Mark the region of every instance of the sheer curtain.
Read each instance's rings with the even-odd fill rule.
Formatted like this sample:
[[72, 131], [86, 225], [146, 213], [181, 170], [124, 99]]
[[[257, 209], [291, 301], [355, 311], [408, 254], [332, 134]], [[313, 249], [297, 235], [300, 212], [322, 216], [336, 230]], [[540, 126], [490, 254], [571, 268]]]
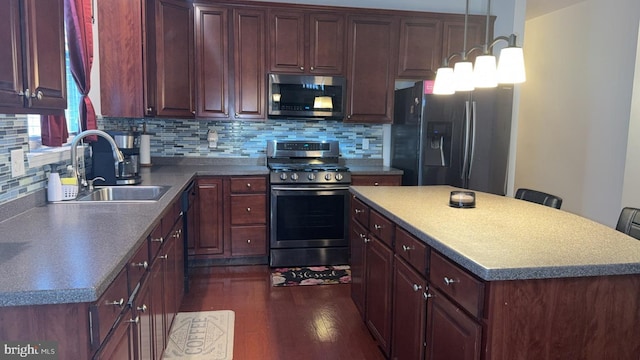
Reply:
[[[92, 0], [64, 0], [64, 8], [68, 50], [71, 72], [74, 79], [82, 96], [79, 109], [79, 116], [80, 130], [97, 129], [95, 110], [88, 94], [90, 90], [90, 76], [93, 58]], [[49, 116], [41, 116], [42, 144], [48, 146], [60, 146], [65, 143], [68, 137], [68, 132], [64, 116]], [[89, 141], [95, 141], [95, 137], [87, 137]]]

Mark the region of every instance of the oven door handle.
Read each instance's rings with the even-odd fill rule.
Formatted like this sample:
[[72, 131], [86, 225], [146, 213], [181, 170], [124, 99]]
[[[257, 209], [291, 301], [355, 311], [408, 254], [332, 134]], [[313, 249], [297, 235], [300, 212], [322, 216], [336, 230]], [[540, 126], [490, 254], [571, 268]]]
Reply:
[[345, 190], [349, 190], [349, 187], [333, 187], [329, 188], [309, 187], [301, 187], [297, 186], [293, 187], [282, 187], [272, 186], [271, 188], [272, 190], [289, 191], [323, 191], [330, 190], [328, 191]]

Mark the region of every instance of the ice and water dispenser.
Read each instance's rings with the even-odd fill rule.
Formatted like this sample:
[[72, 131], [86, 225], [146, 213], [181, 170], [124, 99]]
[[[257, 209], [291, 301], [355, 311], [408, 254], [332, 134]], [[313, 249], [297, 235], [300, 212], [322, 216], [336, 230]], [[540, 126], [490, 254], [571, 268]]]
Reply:
[[452, 134], [452, 122], [440, 122], [434, 121], [427, 123], [423, 146], [423, 160], [425, 166], [439, 166], [446, 167], [450, 166], [451, 156]]

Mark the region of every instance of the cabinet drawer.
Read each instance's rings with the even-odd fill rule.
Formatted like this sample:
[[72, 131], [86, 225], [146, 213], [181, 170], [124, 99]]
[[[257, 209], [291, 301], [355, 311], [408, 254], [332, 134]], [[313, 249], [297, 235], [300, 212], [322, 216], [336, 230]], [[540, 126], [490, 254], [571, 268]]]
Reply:
[[401, 228], [396, 228], [395, 243], [395, 253], [416, 269], [421, 275], [426, 276], [428, 273], [428, 246]]
[[484, 283], [465, 271], [436, 252], [432, 251], [430, 257], [430, 282], [472, 314], [477, 317], [481, 317], [482, 313], [484, 294]]
[[127, 281], [126, 271], [123, 269], [109, 286], [101, 297], [90, 308], [91, 339], [93, 348], [99, 346], [104, 340], [120, 314], [127, 305], [128, 300]]
[[231, 251], [233, 256], [246, 255], [267, 255], [266, 244], [266, 226], [244, 226], [240, 227], [231, 227], [231, 240], [232, 244], [231, 246], [232, 250]]
[[371, 209], [369, 220], [369, 231], [373, 234], [380, 239], [390, 247], [393, 247], [393, 241], [395, 230], [395, 224], [385, 217], [377, 212]]
[[152, 231], [149, 237], [149, 249], [150, 263], [156, 257], [165, 239], [163, 233], [163, 228], [159, 223]]
[[134, 255], [130, 260], [127, 265], [128, 285], [129, 295], [131, 295], [136, 286], [141, 280], [150, 264], [149, 257], [149, 246], [147, 241], [144, 241], [142, 245], [140, 245], [138, 249]]
[[238, 178], [230, 178], [230, 188], [232, 193], [266, 193], [267, 189], [267, 183], [265, 177], [242, 177]]
[[257, 224], [266, 224], [266, 195], [240, 195], [238, 196], [231, 196], [231, 224], [234, 225]]
[[400, 186], [402, 182], [402, 175], [352, 175], [351, 180], [351, 186]]
[[369, 226], [369, 207], [363, 203], [354, 196], [352, 196], [351, 207], [351, 211], [352, 217], [360, 223], [363, 227], [368, 228]]

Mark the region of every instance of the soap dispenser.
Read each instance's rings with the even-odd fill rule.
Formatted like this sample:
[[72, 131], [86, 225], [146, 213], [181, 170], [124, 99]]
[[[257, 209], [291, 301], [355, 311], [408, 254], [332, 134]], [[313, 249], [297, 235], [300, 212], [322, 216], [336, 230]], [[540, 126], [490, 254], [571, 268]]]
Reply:
[[51, 172], [48, 177], [47, 194], [47, 198], [49, 202], [60, 201], [62, 200], [62, 186], [59, 174], [55, 172]]

